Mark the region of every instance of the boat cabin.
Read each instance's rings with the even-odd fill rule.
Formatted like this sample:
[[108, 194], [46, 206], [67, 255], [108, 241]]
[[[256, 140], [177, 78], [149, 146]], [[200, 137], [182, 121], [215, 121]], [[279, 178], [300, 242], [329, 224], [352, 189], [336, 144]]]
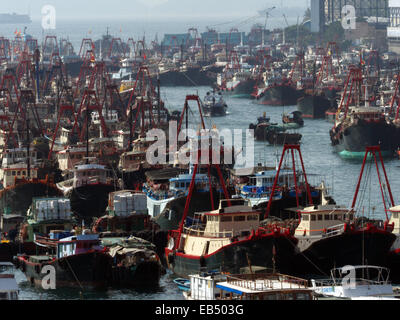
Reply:
[[72, 169], [86, 157], [86, 148], [84, 147], [69, 147], [69, 148], [61, 151], [57, 153], [57, 158], [59, 166], [59, 167], [62, 172], [67, 171]]
[[[18, 148], [16, 149], [9, 149], [5, 150], [2, 154], [2, 166], [3, 168], [11, 165], [14, 164], [27, 161], [27, 152], [26, 148]], [[36, 162], [37, 158], [37, 153], [34, 149], [29, 152], [30, 159], [30, 163], [33, 164]]]
[[57, 244], [57, 257], [58, 259], [74, 255], [81, 254], [85, 253], [92, 250], [97, 250], [99, 251], [103, 249], [100, 245], [100, 240], [98, 234], [85, 234], [81, 235], [73, 236], [59, 240]]
[[226, 281], [226, 276], [222, 274], [218, 273], [209, 273], [202, 273], [195, 275], [189, 275], [190, 282], [190, 286], [188, 292], [184, 293], [185, 298], [188, 300], [206, 300], [210, 301], [220, 299], [220, 290], [217, 289], [216, 286], [218, 282]]
[[[192, 179], [192, 174], [182, 174], [177, 177], [169, 179], [170, 184], [169, 188], [170, 192], [177, 194], [181, 193], [186, 195], [188, 192]], [[206, 174], [197, 174], [195, 178], [195, 188], [196, 192], [207, 192], [210, 190], [209, 187], [209, 182], [208, 175]]]
[[391, 213], [391, 216], [389, 220], [389, 224], [394, 224], [394, 227], [392, 232], [395, 234], [400, 234], [400, 205], [388, 209]]
[[327, 204], [325, 205], [311, 206], [298, 211], [298, 214], [301, 215], [301, 221], [296, 229], [295, 234], [297, 236], [317, 236], [336, 232], [343, 229], [346, 221], [352, 221], [354, 218], [354, 213], [353, 209], [350, 209], [331, 204]]
[[96, 184], [109, 184], [112, 179], [112, 174], [111, 170], [107, 169], [106, 166], [97, 164], [86, 164], [82, 165], [76, 165], [73, 171], [73, 187], [75, 188], [87, 185]]
[[146, 155], [147, 149], [155, 142], [152, 140], [148, 140], [144, 138], [140, 138], [132, 142], [132, 151], [122, 153], [120, 157], [119, 167], [123, 170], [132, 171], [139, 170], [140, 166], [148, 162], [146, 160]]
[[0, 301], [3, 300], [18, 300], [18, 296], [19, 290], [15, 277], [13, 274], [0, 274]]
[[369, 122], [379, 121], [384, 119], [384, 115], [381, 109], [380, 108], [368, 107], [351, 107], [350, 106], [348, 115], [350, 118], [351, 123], [355, 123], [358, 120], [363, 120]]
[[[28, 173], [27, 166], [24, 162], [19, 164], [15, 164], [8, 167], [4, 168], [1, 169], [3, 181], [3, 187], [6, 188], [14, 185], [16, 180], [24, 179], [28, 179]], [[31, 165], [30, 170], [30, 178], [33, 179], [37, 179], [38, 177], [38, 168]]]
[[251, 274], [227, 275], [227, 281], [217, 283], [216, 288], [220, 290], [220, 297], [224, 300], [314, 300], [313, 291], [308, 288], [308, 281], [306, 280], [286, 275], [272, 273], [274, 274]]
[[254, 211], [248, 204], [248, 202], [242, 199], [230, 199], [231, 206], [228, 206], [228, 200], [221, 200], [219, 209], [209, 212], [195, 214], [201, 218], [197, 219], [205, 224], [200, 225], [193, 225], [184, 229], [179, 247], [187, 254], [199, 256], [212, 254], [232, 242], [232, 239], [240, 241], [241, 238], [248, 238], [251, 234], [253, 230], [257, 230], [259, 226], [260, 216], [260, 212]]
[[[245, 193], [256, 193], [260, 194], [262, 193], [269, 192], [273, 186], [276, 176], [276, 170], [268, 170], [266, 171], [261, 171], [257, 173], [250, 177], [248, 185], [244, 186], [242, 190]], [[294, 176], [293, 171], [288, 169], [281, 170], [280, 174], [278, 178], [278, 186], [294, 186]], [[297, 179], [301, 178], [298, 175]]]
[[18, 300], [18, 296], [19, 290], [17, 282], [13, 273], [15, 269], [14, 265], [10, 262], [0, 262], [0, 301], [3, 300]]

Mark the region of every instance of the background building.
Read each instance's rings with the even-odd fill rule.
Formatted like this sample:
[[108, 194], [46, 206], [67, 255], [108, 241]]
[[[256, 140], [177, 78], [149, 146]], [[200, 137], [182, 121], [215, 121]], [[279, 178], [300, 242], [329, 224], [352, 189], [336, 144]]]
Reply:
[[389, 51], [391, 51], [400, 54], [400, 0], [389, 0], [389, 25], [387, 29], [387, 36]]

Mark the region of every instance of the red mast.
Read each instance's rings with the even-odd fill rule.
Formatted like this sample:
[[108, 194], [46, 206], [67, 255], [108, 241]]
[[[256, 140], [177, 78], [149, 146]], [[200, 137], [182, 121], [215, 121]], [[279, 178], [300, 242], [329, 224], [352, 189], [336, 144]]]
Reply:
[[[301, 151], [299, 145], [291, 145], [285, 144], [283, 150], [280, 162], [278, 169], [271, 192], [266, 212], [266, 218], [269, 215], [274, 195], [277, 187], [279, 176], [285, 157], [286, 153], [290, 152], [292, 160], [292, 166], [294, 177], [295, 188], [296, 194], [296, 203], [298, 208], [300, 205], [298, 194], [299, 194], [299, 189], [297, 181], [297, 176], [296, 163], [295, 159], [294, 152], [297, 151], [300, 159], [301, 166], [305, 181], [307, 194], [310, 205], [313, 205], [313, 202], [310, 189], [308, 182], [306, 173], [302, 157]], [[300, 220], [300, 215], [299, 218]]]
[[395, 206], [390, 186], [389, 182], [385, 168], [383, 158], [381, 152], [380, 146], [370, 146], [365, 148], [366, 150], [361, 170], [356, 189], [351, 208], [354, 209], [357, 199], [365, 167], [368, 156], [370, 154], [373, 158], [376, 166], [378, 179], [385, 211], [386, 221], [389, 221], [387, 211], [391, 208], [387, 208], [386, 205], [384, 190], [382, 183], [381, 175], [379, 169], [378, 161], [377, 156], [379, 156], [379, 160], [384, 174], [385, 181], [389, 194], [391, 207]]

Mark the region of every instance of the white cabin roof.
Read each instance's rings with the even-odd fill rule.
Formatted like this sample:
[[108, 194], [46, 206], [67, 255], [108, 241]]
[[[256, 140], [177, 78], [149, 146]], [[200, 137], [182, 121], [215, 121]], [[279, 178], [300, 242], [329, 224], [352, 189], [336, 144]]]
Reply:
[[14, 276], [15, 275], [1, 274], [0, 275], [0, 292], [4, 292], [17, 291], [19, 290], [18, 285]]

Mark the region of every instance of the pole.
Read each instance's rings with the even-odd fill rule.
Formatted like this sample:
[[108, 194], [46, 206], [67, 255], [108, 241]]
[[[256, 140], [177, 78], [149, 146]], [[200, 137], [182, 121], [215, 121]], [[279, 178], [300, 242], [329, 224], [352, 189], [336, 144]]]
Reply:
[[30, 120], [28, 119], [26, 120], [27, 132], [27, 177], [29, 180], [31, 176], [30, 171], [30, 143], [29, 124]]
[[86, 106], [86, 159], [86, 164], [89, 164], [89, 100]]
[[160, 126], [161, 118], [161, 107], [160, 90], [160, 77], [158, 73], [157, 78], [157, 103], [158, 119], [158, 126]]

